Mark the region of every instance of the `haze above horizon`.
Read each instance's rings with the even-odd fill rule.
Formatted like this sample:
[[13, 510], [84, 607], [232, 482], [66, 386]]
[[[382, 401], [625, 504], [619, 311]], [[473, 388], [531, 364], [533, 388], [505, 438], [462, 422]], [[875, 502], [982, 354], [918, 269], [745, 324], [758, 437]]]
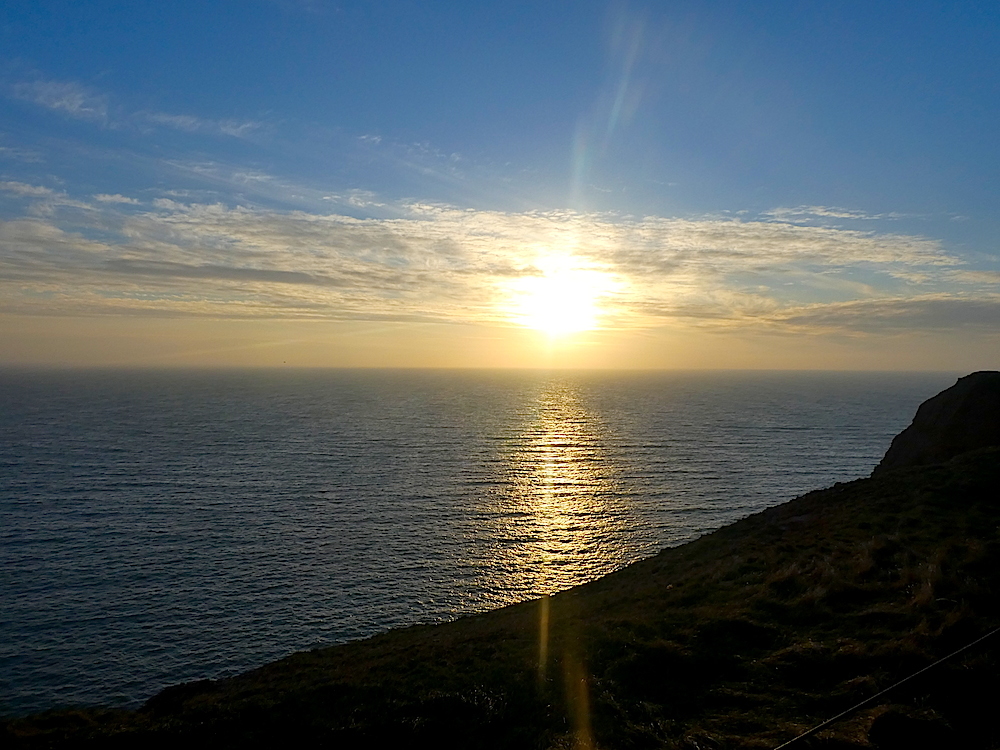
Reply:
[[85, 3], [11, 0], [0, 18], [0, 365], [215, 366], [897, 369], [965, 371], [1000, 368], [1000, 20], [1000, 6], [978, 2], [791, 3], [480, 3], [251, 0], [240, 3]]

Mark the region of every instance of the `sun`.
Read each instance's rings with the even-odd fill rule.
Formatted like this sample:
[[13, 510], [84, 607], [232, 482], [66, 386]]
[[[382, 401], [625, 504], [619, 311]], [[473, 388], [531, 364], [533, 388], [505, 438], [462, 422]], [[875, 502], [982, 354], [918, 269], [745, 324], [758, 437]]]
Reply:
[[559, 337], [574, 333], [596, 329], [604, 312], [600, 305], [602, 298], [611, 291], [612, 283], [608, 275], [600, 271], [573, 267], [563, 259], [547, 259], [538, 263], [541, 274], [520, 279], [514, 286], [513, 292], [514, 300], [512, 316], [519, 324], [554, 337]]

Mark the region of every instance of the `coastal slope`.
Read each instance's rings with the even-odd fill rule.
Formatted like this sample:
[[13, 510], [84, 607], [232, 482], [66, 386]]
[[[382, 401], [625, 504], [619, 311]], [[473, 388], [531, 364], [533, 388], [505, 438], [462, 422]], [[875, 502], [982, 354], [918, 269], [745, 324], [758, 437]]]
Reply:
[[[258, 746], [492, 748], [773, 748], [1000, 626], [1000, 446], [967, 449], [943, 462], [881, 468], [874, 476], [809, 493], [592, 582], [553, 596], [440, 625], [404, 628], [358, 642], [297, 654], [231, 679], [184, 684], [165, 690], [137, 711], [88, 710], [52, 712], [10, 721], [3, 729], [10, 744], [22, 747], [94, 747]], [[832, 748], [1000, 747], [1000, 734], [992, 723], [996, 695], [1000, 695], [999, 643], [986, 641], [812, 738], [802, 746]]]

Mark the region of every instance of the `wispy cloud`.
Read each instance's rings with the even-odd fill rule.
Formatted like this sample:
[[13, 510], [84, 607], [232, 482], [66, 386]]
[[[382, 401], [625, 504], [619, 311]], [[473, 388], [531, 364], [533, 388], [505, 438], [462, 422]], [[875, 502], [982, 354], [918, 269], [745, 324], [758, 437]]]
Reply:
[[221, 120], [197, 117], [192, 115], [178, 114], [171, 114], [160, 112], [138, 112], [131, 117], [137, 122], [166, 127], [190, 133], [197, 133], [222, 135], [240, 138], [245, 137], [258, 130], [262, 127], [262, 123], [254, 121], [242, 121], [233, 119]]
[[471, 172], [481, 169], [483, 165], [475, 165], [460, 153], [441, 149], [428, 142], [409, 142], [392, 140], [378, 135], [365, 134], [354, 139], [354, 143], [358, 150], [364, 157], [398, 170], [420, 175], [443, 184], [459, 184], [467, 180]]
[[985, 284], [997, 287], [1000, 287], [1000, 271], [996, 270], [956, 270], [948, 273], [948, 278], [960, 283], [967, 284]]
[[98, 123], [106, 127], [147, 129], [162, 127], [192, 133], [244, 138], [261, 129], [264, 123], [251, 120], [206, 118], [188, 114], [176, 114], [146, 110], [130, 111], [122, 102], [112, 108], [112, 96], [74, 81], [55, 81], [36, 77], [32, 80], [16, 82], [8, 86], [8, 93], [14, 98], [32, 103], [71, 118]]
[[0, 158], [27, 163], [38, 163], [43, 161], [42, 155], [35, 150], [5, 146], [0, 146]]
[[104, 268], [116, 273], [138, 276], [183, 279], [213, 279], [233, 281], [307, 285], [326, 287], [344, 286], [344, 281], [326, 275], [289, 271], [226, 266], [208, 264], [196, 265], [162, 261], [118, 259], [106, 261]]
[[129, 204], [136, 205], [140, 203], [137, 199], [118, 194], [97, 194], [93, 196], [95, 200], [104, 203], [110, 203]]
[[105, 123], [108, 119], [108, 97], [76, 82], [56, 81], [36, 79], [28, 82], [19, 82], [12, 85], [10, 89], [13, 96], [74, 118]]
[[92, 204], [73, 198], [63, 191], [59, 191], [43, 186], [16, 181], [0, 181], [0, 193], [5, 193], [29, 201], [29, 213], [36, 215], [52, 214], [58, 209], [83, 209], [88, 211], [93, 208]]
[[0, 191], [19, 196], [20, 197], [43, 198], [48, 198], [58, 194], [50, 188], [14, 181], [2, 181], [0, 184]]
[[320, 200], [328, 201], [341, 206], [365, 210], [371, 212], [380, 212], [387, 209], [392, 211], [392, 206], [381, 200], [374, 192], [366, 190], [351, 190], [343, 193], [338, 193], [323, 195]]
[[799, 206], [795, 207], [779, 207], [762, 213], [762, 216], [767, 216], [779, 221], [790, 222], [796, 222], [834, 219], [856, 221], [894, 220], [913, 217], [908, 215], [894, 212], [873, 214], [858, 210], [837, 207], [815, 206]]
[[[50, 214], [0, 223], [0, 310], [48, 314], [144, 314], [417, 320], [512, 325], [509, 292], [516, 279], [544, 274], [545, 259], [557, 256], [615, 281], [603, 301], [605, 324], [621, 327], [676, 325], [860, 331], [996, 325], [1000, 302], [988, 284], [996, 270], [970, 270], [933, 240], [917, 236], [804, 226], [780, 222], [724, 219], [626, 218], [615, 215], [558, 211], [510, 213], [414, 202], [394, 205], [395, 218], [359, 219], [337, 214], [274, 211], [160, 198], [144, 211], [128, 196], [100, 194], [70, 219], [59, 212], [60, 194], [47, 188], [7, 182], [0, 189], [23, 198], [57, 206]], [[357, 193], [356, 200], [378, 204], [376, 195]]]
[[784, 310], [772, 315], [770, 322], [785, 328], [790, 327], [806, 330], [823, 329], [827, 330], [873, 332], [938, 331], [973, 329], [989, 332], [1000, 330], [1000, 293], [977, 296], [968, 296], [939, 294], [900, 299], [855, 300], [821, 305], [814, 305]]

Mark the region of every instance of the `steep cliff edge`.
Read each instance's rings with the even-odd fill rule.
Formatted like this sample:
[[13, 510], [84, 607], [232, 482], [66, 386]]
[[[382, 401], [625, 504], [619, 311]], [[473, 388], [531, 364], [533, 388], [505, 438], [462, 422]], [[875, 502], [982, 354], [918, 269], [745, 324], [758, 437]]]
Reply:
[[1000, 445], [1000, 371], [979, 371], [959, 379], [955, 385], [921, 404], [910, 426], [894, 438], [888, 451], [874, 471], [873, 475], [897, 468], [941, 463], [963, 453], [980, 448]]

